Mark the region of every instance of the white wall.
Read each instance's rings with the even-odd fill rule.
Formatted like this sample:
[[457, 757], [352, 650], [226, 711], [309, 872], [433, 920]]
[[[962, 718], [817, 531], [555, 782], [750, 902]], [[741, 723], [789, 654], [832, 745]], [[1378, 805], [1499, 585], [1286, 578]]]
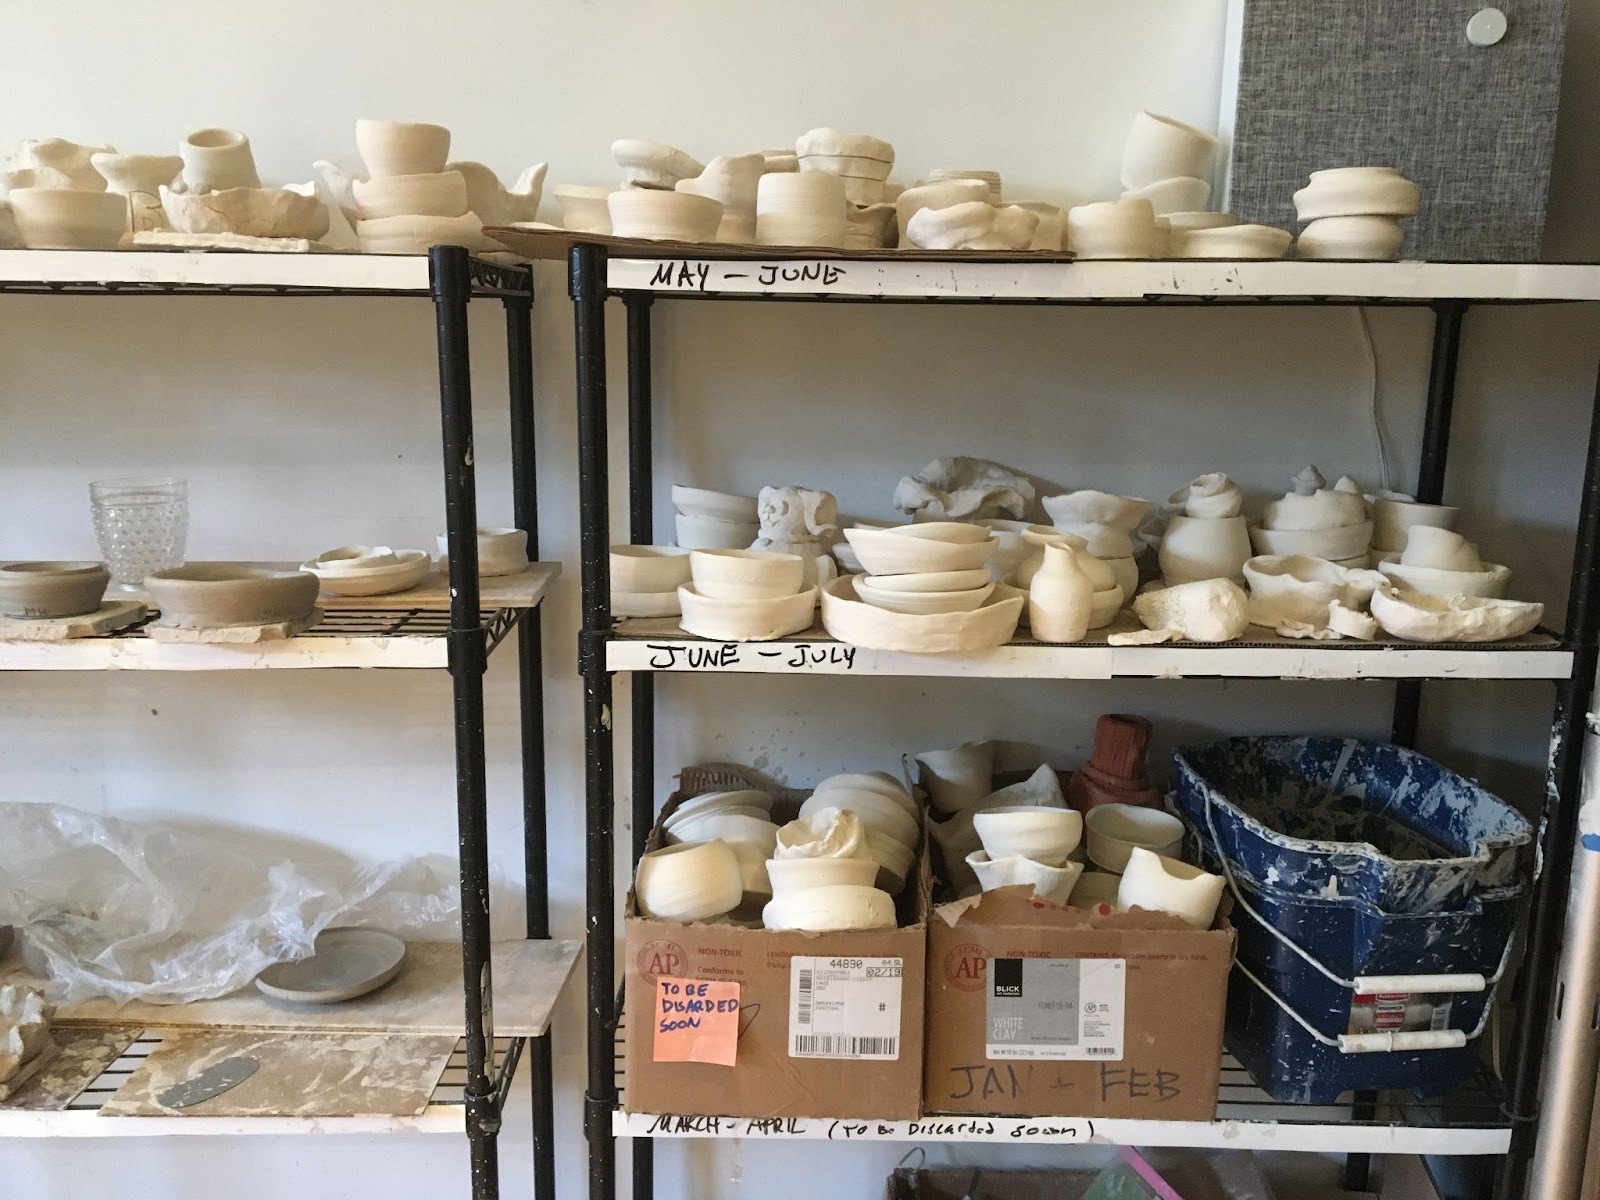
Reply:
[[[38, 52], [10, 56], [0, 79], [0, 143], [49, 134], [157, 153], [202, 124], [246, 129], [269, 182], [307, 179], [313, 158], [354, 159], [352, 121], [363, 114], [434, 120], [453, 127], [457, 156], [482, 158], [505, 174], [548, 158], [551, 183], [609, 181], [608, 142], [622, 135], [663, 137], [701, 155], [780, 144], [818, 123], [873, 130], [896, 143], [904, 179], [936, 165], [996, 167], [1014, 196], [1072, 200], [1110, 194], [1125, 122], [1145, 104], [1206, 124], [1217, 112], [1224, 0], [1062, 0], [660, 4], [637, 0], [328, 5], [301, 0], [251, 7], [66, 1], [8, 11], [7, 41]], [[985, 454], [1057, 483], [1160, 496], [1202, 470], [1226, 468], [1252, 490], [1278, 490], [1304, 462], [1377, 480], [1363, 344], [1351, 313], [822, 308], [661, 304], [656, 307], [660, 521], [672, 480], [747, 491], [772, 481], [831, 488], [849, 514], [887, 516], [894, 481], [940, 454]], [[346, 541], [426, 545], [442, 523], [431, 312], [421, 301], [0, 299], [0, 556], [92, 555], [84, 484], [102, 475], [171, 470], [191, 479], [193, 557], [297, 558]], [[248, 676], [11, 676], [0, 694], [0, 772], [11, 795], [126, 815], [197, 815], [301, 834], [375, 856], [454, 847], [447, 679], [441, 674], [265, 673]], [[1065, 767], [1081, 761], [1096, 712], [1135, 708], [1157, 718], [1160, 748], [1219, 730], [1318, 729], [1380, 734], [1387, 728], [1387, 687], [1257, 683], [1047, 684], [672, 678], [662, 681], [661, 782], [682, 763], [712, 757], [758, 762], [796, 783], [972, 736], [1003, 735]], [[1470, 316], [1450, 484], [1488, 558], [1512, 564], [1522, 592], [1560, 604], [1594, 368], [1595, 317], [1542, 307]], [[197, 1200], [223, 1186], [239, 1200], [276, 1197], [289, 1177], [308, 1200], [398, 1194], [466, 1195], [462, 1140], [304, 1138], [13, 1142], [0, 1147], [0, 1174], [19, 1196]], [[657, 1155], [661, 1196], [872, 1194], [900, 1149], [664, 1144]], [[555, 931], [582, 933], [582, 752], [575, 664], [576, 580], [569, 575], [546, 607]], [[538, 367], [545, 554], [577, 567], [570, 317], [560, 268], [539, 270]], [[1524, 800], [1536, 797], [1549, 689], [1463, 685], [1444, 756]], [[1413, 482], [1429, 322], [1420, 312], [1374, 312], [1379, 401], [1394, 487]], [[509, 517], [499, 312], [475, 312], [480, 511], [494, 521]], [[490, 779], [496, 871], [519, 874], [512, 656], [500, 653], [490, 669]], [[583, 1189], [581, 997], [560, 1010], [560, 1180], [565, 1196]], [[1592, 121], [1565, 130], [1557, 202], [1577, 209], [1594, 156]], [[508, 1198], [528, 1195], [526, 1114], [513, 1114], [502, 1142]], [[1592, 222], [1560, 218], [1553, 253], [1594, 255]], [[502, 904], [496, 926], [519, 933], [516, 906]]]

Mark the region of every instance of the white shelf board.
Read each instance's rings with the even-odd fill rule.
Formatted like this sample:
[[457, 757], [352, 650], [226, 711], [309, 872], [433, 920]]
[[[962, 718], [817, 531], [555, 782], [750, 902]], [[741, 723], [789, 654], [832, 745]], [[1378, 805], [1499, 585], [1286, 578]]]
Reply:
[[708, 641], [685, 635], [671, 618], [623, 621], [607, 644], [606, 665], [610, 671], [665, 671], [697, 673], [871, 675], [931, 677], [1084, 679], [1217, 677], [1334, 680], [1423, 678], [1498, 679], [1567, 679], [1572, 670], [1572, 655], [1545, 634], [1490, 646], [1431, 646], [1397, 642], [1312, 642], [1279, 637], [1264, 630], [1251, 630], [1248, 641], [1219, 645], [1175, 644], [1113, 648], [1100, 630], [1084, 643], [1061, 646], [1019, 641], [979, 654], [925, 655], [873, 650], [837, 643], [818, 627], [794, 638], [758, 643]]
[[852, 259], [845, 257], [751, 259], [609, 258], [608, 288], [688, 296], [749, 296], [774, 295], [845, 298], [981, 300], [990, 299], [1083, 302], [1183, 298], [1191, 300], [1300, 300], [1330, 298], [1383, 302], [1458, 299], [1489, 302], [1600, 300], [1600, 266], [1591, 264], [1167, 260], [1030, 263], [935, 260]]
[[1510, 1130], [1498, 1127], [1443, 1127], [1367, 1124], [1315, 1119], [1288, 1121], [1224, 1119], [1210, 1122], [1120, 1119], [927, 1116], [917, 1121], [892, 1121], [665, 1116], [618, 1111], [613, 1114], [613, 1132], [617, 1137], [740, 1138], [758, 1141], [822, 1140], [847, 1143], [864, 1141], [1076, 1145], [1096, 1144], [1382, 1154], [1493, 1155], [1509, 1151]]
[[425, 294], [430, 293], [429, 262], [426, 256], [370, 255], [347, 253], [283, 253], [146, 251], [0, 250], [0, 284], [158, 286], [162, 287], [295, 288]]

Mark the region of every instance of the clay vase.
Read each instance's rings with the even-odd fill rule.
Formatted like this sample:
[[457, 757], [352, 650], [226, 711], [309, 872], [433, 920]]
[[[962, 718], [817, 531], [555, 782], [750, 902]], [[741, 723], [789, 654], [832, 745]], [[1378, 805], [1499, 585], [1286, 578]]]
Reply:
[[1100, 805], [1114, 803], [1160, 808], [1162, 801], [1161, 792], [1151, 787], [1145, 773], [1145, 761], [1152, 731], [1151, 721], [1141, 716], [1126, 714], [1106, 714], [1098, 718], [1090, 760], [1071, 776], [1066, 798], [1072, 808], [1085, 812]]
[[1093, 608], [1094, 583], [1079, 564], [1077, 550], [1071, 546], [1057, 542], [1045, 545], [1043, 562], [1029, 584], [1027, 609], [1030, 629], [1034, 638], [1042, 642], [1060, 643], [1079, 642], [1087, 636]]

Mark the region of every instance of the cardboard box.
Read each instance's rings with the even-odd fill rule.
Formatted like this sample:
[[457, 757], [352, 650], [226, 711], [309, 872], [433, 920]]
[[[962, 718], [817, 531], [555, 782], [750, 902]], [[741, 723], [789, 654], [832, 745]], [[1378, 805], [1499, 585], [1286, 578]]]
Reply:
[[1212, 1120], [1216, 1111], [1228, 975], [1234, 954], [1235, 933], [1223, 917], [1213, 930], [1196, 930], [1168, 914], [1141, 912], [1099, 915], [1034, 899], [1026, 888], [1007, 888], [937, 908], [929, 918], [927, 1059], [924, 1085], [925, 1107], [931, 1113]]
[[[902, 924], [900, 928], [818, 934], [770, 931], [723, 924], [681, 924], [642, 917], [630, 892], [625, 920], [626, 1111], [708, 1116], [914, 1119], [921, 1115], [921, 1096], [929, 877], [925, 850], [898, 904]], [[732, 1067], [698, 1062], [657, 1062], [653, 1058], [656, 980], [661, 976], [740, 983], [737, 1059]], [[807, 1035], [803, 1026], [791, 1031], [792, 1009], [807, 968], [820, 1015], [825, 986], [851, 1015], [864, 1004], [873, 1009], [843, 1037]], [[812, 1037], [812, 1049], [824, 1053], [868, 1053], [875, 1057], [795, 1057], [790, 1033]], [[871, 960], [893, 960], [899, 971], [897, 988], [888, 964]], [[660, 845], [659, 825], [648, 844]], [[795, 963], [807, 958], [824, 960], [818, 964]], [[889, 1006], [898, 1003], [898, 1021]]]

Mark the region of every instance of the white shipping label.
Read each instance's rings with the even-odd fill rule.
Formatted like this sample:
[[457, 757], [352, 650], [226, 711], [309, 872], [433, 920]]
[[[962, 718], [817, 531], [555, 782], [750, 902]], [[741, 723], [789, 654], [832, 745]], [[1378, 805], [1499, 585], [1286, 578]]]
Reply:
[[989, 1059], [1092, 1060], [1119, 1061], [1124, 1054], [1126, 959], [1087, 959], [991, 958], [988, 964], [986, 1011], [986, 1054]]
[[790, 959], [789, 1057], [808, 1058], [897, 1060], [899, 1056], [903, 963], [901, 958], [796, 957]]

